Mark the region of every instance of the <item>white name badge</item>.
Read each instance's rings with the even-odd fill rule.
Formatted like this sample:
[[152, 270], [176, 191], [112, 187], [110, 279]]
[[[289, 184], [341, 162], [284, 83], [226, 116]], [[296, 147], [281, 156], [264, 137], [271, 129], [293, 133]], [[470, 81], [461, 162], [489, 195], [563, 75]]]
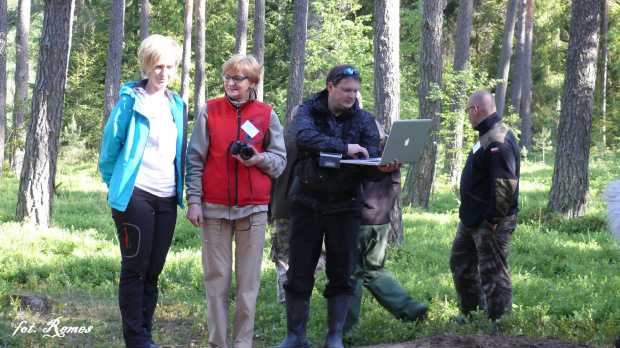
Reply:
[[257, 133], [258, 135], [259, 131], [251, 122], [247, 121], [241, 126], [241, 127], [250, 138], [253, 138]]
[[477, 141], [473, 147], [472, 149], [472, 153], [476, 153], [477, 151], [481, 146], [479, 141]]

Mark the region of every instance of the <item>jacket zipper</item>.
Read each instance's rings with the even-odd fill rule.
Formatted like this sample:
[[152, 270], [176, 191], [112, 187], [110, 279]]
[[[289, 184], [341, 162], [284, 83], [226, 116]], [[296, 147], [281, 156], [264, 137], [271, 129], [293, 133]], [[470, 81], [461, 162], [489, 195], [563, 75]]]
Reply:
[[[238, 175], [239, 161], [235, 161], [235, 206], [239, 205], [238, 204]], [[240, 140], [240, 136], [241, 118], [241, 112], [240, 107], [238, 110], [237, 108], [238, 119], [237, 140]]]

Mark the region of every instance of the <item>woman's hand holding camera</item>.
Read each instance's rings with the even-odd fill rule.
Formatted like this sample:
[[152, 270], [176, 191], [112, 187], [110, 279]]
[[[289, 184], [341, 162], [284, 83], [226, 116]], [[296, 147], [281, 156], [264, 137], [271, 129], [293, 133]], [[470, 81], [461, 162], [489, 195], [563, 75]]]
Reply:
[[241, 162], [241, 163], [247, 167], [249, 167], [260, 164], [265, 160], [265, 156], [261, 153], [259, 153], [252, 145], [251, 147], [254, 154], [252, 157], [246, 160], [242, 158], [239, 154], [235, 155], [232, 156]]

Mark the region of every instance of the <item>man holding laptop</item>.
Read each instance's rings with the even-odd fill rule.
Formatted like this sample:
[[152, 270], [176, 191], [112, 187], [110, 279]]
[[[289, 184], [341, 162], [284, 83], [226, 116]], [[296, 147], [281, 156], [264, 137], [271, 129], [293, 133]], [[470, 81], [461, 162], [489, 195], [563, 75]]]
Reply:
[[341, 334], [350, 298], [354, 292], [356, 284], [351, 278], [356, 268], [357, 250], [361, 211], [364, 201], [362, 179], [381, 181], [388, 172], [392, 172], [401, 167], [397, 159], [386, 165], [364, 166], [343, 163], [338, 169], [319, 167], [319, 153], [324, 152], [339, 153], [350, 158], [379, 157], [379, 135], [373, 115], [359, 107], [356, 96], [362, 80], [358, 70], [351, 65], [339, 65], [332, 68], [328, 74], [325, 89], [304, 102], [300, 107], [291, 127], [298, 146], [298, 174], [291, 189], [292, 204], [291, 211], [291, 229], [288, 280], [284, 286], [286, 293], [287, 335], [278, 348], [291, 347], [310, 347], [306, 335], [306, 329], [309, 313], [309, 303], [314, 285], [314, 273], [324, 238], [327, 258], [326, 271], [328, 281], [323, 295], [327, 298], [328, 330], [325, 342], [325, 347], [343, 347]]

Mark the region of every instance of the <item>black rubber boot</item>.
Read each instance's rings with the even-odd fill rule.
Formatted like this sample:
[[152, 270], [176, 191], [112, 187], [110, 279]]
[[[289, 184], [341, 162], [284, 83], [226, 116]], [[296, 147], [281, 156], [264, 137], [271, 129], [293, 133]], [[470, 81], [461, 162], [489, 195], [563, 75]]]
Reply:
[[308, 339], [306, 337], [306, 328], [308, 320], [310, 299], [303, 299], [293, 294], [286, 292], [285, 295], [285, 301], [287, 321], [287, 334], [281, 344], [271, 348], [309, 348], [310, 346]]
[[327, 312], [328, 330], [323, 348], [345, 348], [341, 338], [342, 330], [347, 313], [348, 307], [351, 297], [345, 294], [339, 294], [327, 299]]

